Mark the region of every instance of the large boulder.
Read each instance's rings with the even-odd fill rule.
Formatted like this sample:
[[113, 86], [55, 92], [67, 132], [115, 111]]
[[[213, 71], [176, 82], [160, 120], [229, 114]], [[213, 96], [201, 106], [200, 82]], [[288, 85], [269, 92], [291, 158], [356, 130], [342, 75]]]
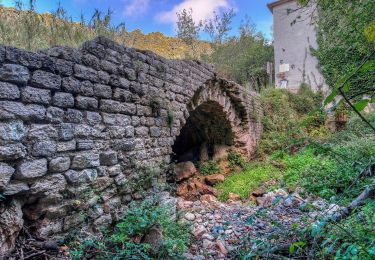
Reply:
[[24, 221], [23, 220], [22, 205], [18, 200], [13, 200], [8, 203], [1, 203], [0, 206], [0, 259], [2, 259], [9, 255], [14, 248], [16, 239], [23, 226]]
[[188, 179], [195, 175], [197, 171], [193, 163], [189, 161], [185, 162], [181, 162], [176, 164], [175, 167], [175, 178], [177, 182]]
[[205, 182], [209, 185], [213, 186], [219, 183], [220, 183], [224, 182], [225, 178], [223, 174], [211, 174], [213, 175], [209, 175], [205, 177]]
[[157, 225], [152, 226], [149, 230], [147, 234], [143, 237], [142, 242], [150, 245], [151, 246], [150, 250], [152, 255], [156, 256], [162, 245], [164, 240], [163, 231], [161, 226], [157, 224]]

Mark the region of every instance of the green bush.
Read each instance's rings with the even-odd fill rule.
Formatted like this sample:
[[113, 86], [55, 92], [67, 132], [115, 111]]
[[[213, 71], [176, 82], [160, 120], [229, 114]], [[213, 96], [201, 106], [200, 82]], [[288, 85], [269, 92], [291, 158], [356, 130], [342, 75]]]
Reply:
[[[375, 1], [371, 0], [352, 1], [344, 0], [318, 0], [318, 17], [319, 15], [317, 30], [319, 48], [314, 52], [319, 60], [323, 75], [329, 86], [333, 88], [344, 76], [352, 74], [353, 70], [361, 64], [364, 58], [368, 56], [374, 49], [374, 40], [367, 36], [366, 32], [374, 22]], [[349, 89], [347, 93], [350, 96], [367, 92], [374, 94], [375, 77], [373, 73], [375, 69], [375, 63], [371, 62], [368, 69], [360, 71], [349, 80]]]
[[231, 150], [228, 154], [227, 158], [229, 165], [229, 166], [232, 170], [236, 168], [237, 167], [243, 168], [245, 166], [246, 162], [246, 160], [244, 156], [238, 152]]
[[262, 120], [264, 129], [261, 141], [259, 146], [258, 153], [261, 156], [269, 155], [278, 150], [289, 150], [296, 146], [304, 146], [306, 141], [311, 137], [317, 137], [324, 138], [329, 134], [324, 125], [325, 119], [325, 115], [320, 111], [321, 98], [321, 94], [312, 92], [307, 86], [303, 85], [297, 94], [291, 93], [285, 90], [279, 89], [267, 89], [261, 92], [261, 99], [264, 110], [264, 116]]
[[[189, 240], [189, 229], [187, 225], [173, 220], [168, 215], [168, 209], [157, 205], [153, 199], [147, 199], [140, 203], [132, 202], [123, 219], [118, 223], [113, 231], [103, 230], [101, 234], [88, 238], [86, 234], [80, 234], [70, 239], [71, 248], [70, 252], [74, 259], [90, 258], [101, 259], [183, 259], [182, 254], [186, 251]], [[139, 242], [134, 238], [142, 238], [152, 228], [150, 227], [160, 226], [164, 236], [160, 247], [157, 253], [151, 251], [151, 245]]]
[[198, 166], [199, 170], [199, 172], [203, 175], [207, 175], [216, 173], [220, 173], [222, 170], [222, 169], [218, 164], [217, 162], [213, 160], [210, 160], [206, 162], [199, 162]]

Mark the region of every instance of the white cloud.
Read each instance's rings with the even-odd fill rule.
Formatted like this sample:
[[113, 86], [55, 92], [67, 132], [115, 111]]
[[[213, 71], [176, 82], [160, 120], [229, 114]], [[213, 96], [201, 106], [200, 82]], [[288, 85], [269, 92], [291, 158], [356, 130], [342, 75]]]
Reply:
[[125, 7], [124, 10], [124, 15], [129, 17], [134, 16], [139, 16], [144, 14], [148, 11], [150, 3], [150, 0], [124, 0]]
[[159, 13], [156, 17], [157, 20], [163, 23], [171, 23], [175, 24], [177, 20], [176, 12], [180, 12], [184, 9], [188, 10], [192, 8], [193, 12], [192, 15], [195, 22], [200, 22], [198, 21], [204, 20], [211, 17], [214, 11], [218, 12], [222, 10], [228, 9], [233, 7], [229, 0], [183, 0], [182, 2], [174, 6], [171, 10]]

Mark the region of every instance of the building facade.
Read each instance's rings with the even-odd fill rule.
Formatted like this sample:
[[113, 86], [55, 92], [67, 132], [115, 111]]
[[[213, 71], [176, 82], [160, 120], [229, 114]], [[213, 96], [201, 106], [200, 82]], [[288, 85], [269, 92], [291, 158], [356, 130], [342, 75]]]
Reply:
[[316, 17], [316, 5], [313, 1], [308, 6], [304, 7], [299, 6], [296, 0], [279, 0], [268, 4], [268, 7], [273, 14], [273, 32], [275, 60], [275, 84], [277, 88], [284, 88], [293, 92], [297, 92], [302, 83], [306, 83], [315, 91], [321, 91], [325, 92], [327, 88], [323, 77], [318, 67], [318, 61], [316, 57], [311, 54], [311, 49], [317, 48], [317, 39], [315, 27]]

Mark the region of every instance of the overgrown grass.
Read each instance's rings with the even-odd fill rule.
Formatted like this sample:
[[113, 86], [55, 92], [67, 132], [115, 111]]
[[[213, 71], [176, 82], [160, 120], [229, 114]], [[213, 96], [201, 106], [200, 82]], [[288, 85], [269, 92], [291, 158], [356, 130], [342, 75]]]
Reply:
[[[39, 14], [35, 12], [39, 1], [30, 0], [28, 5], [23, 4], [25, 1], [16, 0], [15, 3], [15, 8], [10, 8], [2, 7], [0, 2], [0, 44], [9, 45], [33, 51], [59, 45], [75, 47], [79, 47], [85, 41], [90, 40], [98, 36], [104, 36], [113, 40], [120, 44], [135, 48], [146, 50], [150, 50], [166, 58], [179, 59], [186, 58], [185, 54], [189, 47], [184, 42], [177, 38], [164, 36], [163, 34], [158, 32], [144, 35], [140, 29], [129, 32], [125, 26], [125, 23], [113, 24], [113, 14], [111, 10], [104, 12], [97, 10], [89, 17], [81, 16], [80, 20], [73, 20], [69, 13], [60, 4], [56, 10], [49, 13]], [[197, 41], [197, 57], [211, 52], [211, 45], [207, 42]]]
[[225, 181], [218, 185], [214, 187], [221, 191], [219, 198], [220, 200], [224, 201], [228, 199], [228, 193], [234, 193], [240, 195], [242, 199], [248, 198], [249, 194], [253, 190], [259, 187], [266, 182], [272, 180], [278, 180], [280, 177], [280, 171], [276, 168], [271, 165], [267, 165], [259, 163], [248, 163], [242, 172], [236, 173], [230, 176], [226, 177]]
[[[156, 205], [154, 199], [147, 199], [140, 203], [134, 202], [130, 204], [129, 209], [124, 217], [116, 226], [113, 230], [102, 230], [101, 233], [90, 236], [86, 233], [72, 235], [67, 242], [71, 248], [70, 253], [74, 259], [175, 259], [183, 259], [182, 255], [187, 249], [190, 238], [190, 234], [188, 225], [172, 219], [168, 213], [170, 209]], [[154, 227], [158, 227], [162, 232], [162, 236], [159, 241], [154, 241], [160, 244], [157, 248], [152, 248], [149, 244], [141, 242], [143, 237]]]

